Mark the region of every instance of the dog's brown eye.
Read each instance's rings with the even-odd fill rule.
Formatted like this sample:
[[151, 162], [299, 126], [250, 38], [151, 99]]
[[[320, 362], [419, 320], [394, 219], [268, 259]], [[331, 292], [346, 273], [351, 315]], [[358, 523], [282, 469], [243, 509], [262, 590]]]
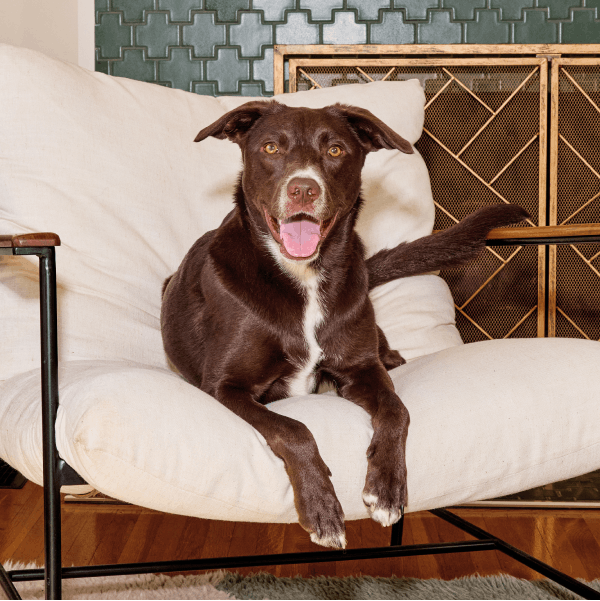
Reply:
[[343, 151], [342, 150], [339, 146], [333, 146], [328, 150], [328, 154], [333, 157], [337, 157], [341, 156]]
[[273, 143], [269, 143], [264, 146], [264, 148], [265, 152], [269, 154], [274, 154], [278, 152], [278, 146]]

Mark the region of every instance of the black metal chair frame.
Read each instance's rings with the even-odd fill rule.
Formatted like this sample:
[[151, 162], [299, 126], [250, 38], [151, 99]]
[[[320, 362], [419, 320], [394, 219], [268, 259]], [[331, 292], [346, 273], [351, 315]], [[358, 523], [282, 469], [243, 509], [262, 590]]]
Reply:
[[[46, 599], [60, 599], [62, 595], [62, 579], [101, 576], [177, 572], [305, 563], [400, 557], [493, 550], [500, 551], [586, 599], [598, 598], [599, 592], [464, 520], [446, 509], [435, 509], [430, 512], [473, 536], [476, 540], [456, 542], [410, 545], [402, 545], [403, 516], [392, 528], [390, 546], [373, 548], [190, 560], [74, 567], [61, 567], [61, 519], [60, 486], [86, 483], [60, 456], [56, 447], [55, 424], [59, 402], [58, 391], [58, 359], [55, 244], [43, 245], [39, 241], [28, 242], [28, 236], [10, 238], [3, 235], [0, 239], [0, 255], [32, 255], [39, 257], [40, 312], [41, 316], [41, 366], [43, 453], [45, 568], [6, 571], [0, 563], [0, 585], [10, 599], [20, 599], [15, 582], [44, 580]], [[521, 237], [487, 240], [489, 246], [508, 245], [513, 246], [600, 242], [600, 235], [548, 236], [542, 234], [535, 237]]]

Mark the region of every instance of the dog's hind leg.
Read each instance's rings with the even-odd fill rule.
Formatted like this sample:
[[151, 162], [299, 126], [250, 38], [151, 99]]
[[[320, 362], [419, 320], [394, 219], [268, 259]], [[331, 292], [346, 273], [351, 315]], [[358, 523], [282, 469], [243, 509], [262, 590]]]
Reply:
[[392, 350], [389, 346], [387, 339], [379, 326], [377, 326], [378, 340], [378, 346], [379, 358], [384, 366], [388, 371], [406, 363], [405, 359], [400, 354], [397, 350]]
[[382, 364], [378, 362], [372, 365], [352, 369], [336, 374], [340, 396], [357, 404], [367, 411], [371, 417], [374, 433], [367, 451], [368, 467], [362, 496], [371, 518], [385, 526], [391, 525], [399, 520], [403, 508], [408, 502], [405, 450], [409, 423], [409, 412], [394, 391], [393, 384]]

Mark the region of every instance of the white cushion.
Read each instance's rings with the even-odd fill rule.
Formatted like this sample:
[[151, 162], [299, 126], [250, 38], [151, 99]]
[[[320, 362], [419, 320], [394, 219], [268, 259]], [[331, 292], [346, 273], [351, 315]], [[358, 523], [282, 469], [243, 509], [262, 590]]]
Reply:
[[[600, 467], [599, 393], [600, 389], [600, 345], [595, 342], [565, 339], [514, 339], [480, 342], [451, 348], [416, 360], [391, 372], [396, 388], [411, 416], [407, 445], [409, 512], [504, 495], [585, 473]], [[275, 457], [260, 434], [209, 396], [166, 371], [122, 362], [67, 362], [60, 370], [61, 400], [57, 424], [57, 443], [61, 456], [97, 489], [112, 496], [159, 510], [208, 518], [242, 521], [296, 522], [291, 486], [282, 461]], [[372, 433], [367, 413], [346, 400], [327, 394], [286, 399], [269, 405], [272, 410], [304, 422], [314, 434], [323, 459], [332, 471], [333, 483], [348, 520], [368, 517], [361, 496], [367, 467], [366, 452]], [[36, 483], [42, 481], [39, 373], [32, 371], [3, 384], [0, 408], [0, 454]]]
[[[57, 251], [60, 360], [123, 360], [167, 368], [159, 327], [161, 284], [176, 269], [193, 242], [208, 230], [215, 228], [232, 208], [232, 193], [241, 164], [239, 148], [231, 142], [209, 139], [197, 145], [192, 141], [199, 130], [248, 98], [213, 98], [88, 71], [32, 51], [0, 44], [0, 235], [49, 230], [60, 234], [63, 244]], [[419, 154], [405, 155], [397, 151], [383, 150], [369, 155], [364, 171], [365, 205], [357, 225], [370, 253], [429, 233], [433, 226], [434, 208], [426, 167]], [[391, 346], [410, 358], [462, 343], [454, 325], [453, 305], [445, 282], [428, 275], [411, 281], [392, 283], [375, 295], [375, 304]], [[2, 344], [0, 348], [0, 381], [39, 365], [39, 312], [37, 296], [37, 266], [32, 258], [0, 257], [0, 293]], [[366, 106], [413, 144], [420, 136], [423, 122], [424, 93], [417, 80], [405, 82], [381, 82], [360, 86], [345, 86], [278, 97], [281, 102], [319, 106], [340, 102]]]

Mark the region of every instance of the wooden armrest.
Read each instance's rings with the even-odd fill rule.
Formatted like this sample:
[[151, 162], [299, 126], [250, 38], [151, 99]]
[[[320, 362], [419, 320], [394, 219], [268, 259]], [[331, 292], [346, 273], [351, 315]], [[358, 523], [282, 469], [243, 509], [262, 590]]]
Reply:
[[7, 235], [0, 235], [0, 248], [15, 248], [36, 247], [59, 246], [62, 244], [58, 235], [54, 233], [45, 232], [43, 233], [36, 233], [16, 235], [15, 236]]
[[561, 238], [565, 238], [577, 236], [600, 236], [600, 224], [574, 224], [572, 225], [549, 226], [529, 227], [497, 228], [490, 231], [487, 237], [488, 240], [499, 240], [519, 238], [532, 239]]

